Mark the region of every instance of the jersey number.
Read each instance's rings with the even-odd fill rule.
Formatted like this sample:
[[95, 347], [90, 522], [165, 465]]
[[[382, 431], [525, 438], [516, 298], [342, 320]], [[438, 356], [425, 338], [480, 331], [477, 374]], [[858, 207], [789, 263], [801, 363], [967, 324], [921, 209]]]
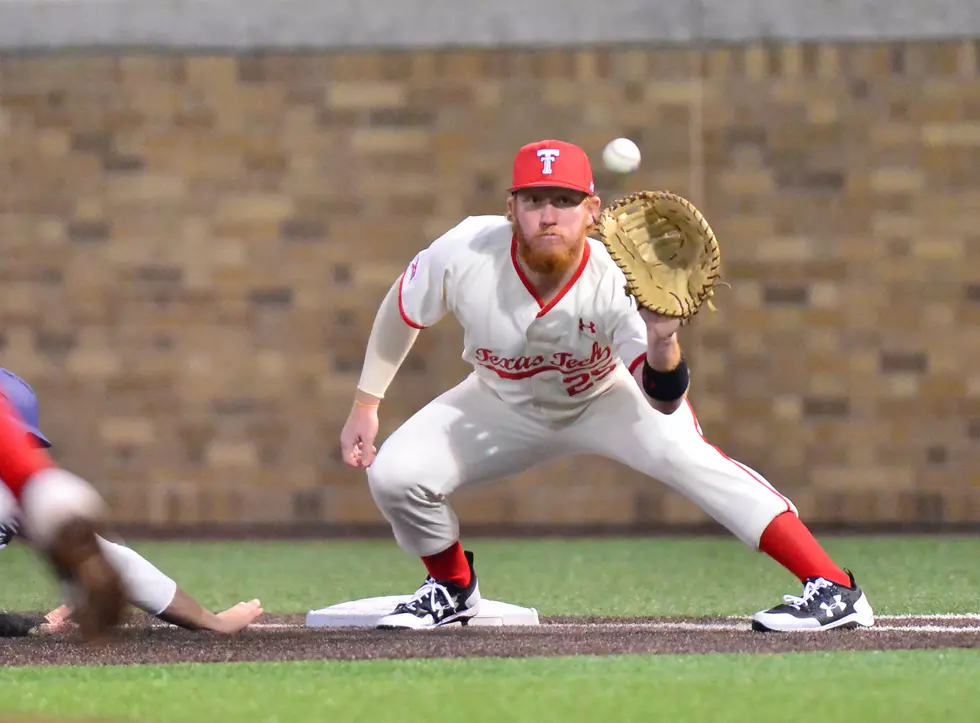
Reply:
[[563, 383], [567, 384], [566, 390], [569, 396], [575, 396], [587, 390], [595, 385], [595, 383], [609, 375], [615, 369], [615, 364], [586, 371], [567, 376], [563, 378]]

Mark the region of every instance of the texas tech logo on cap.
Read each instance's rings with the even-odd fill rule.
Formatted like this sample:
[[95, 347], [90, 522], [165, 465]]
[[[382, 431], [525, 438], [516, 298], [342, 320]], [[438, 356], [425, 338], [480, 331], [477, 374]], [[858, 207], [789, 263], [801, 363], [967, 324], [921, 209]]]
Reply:
[[545, 148], [537, 150], [537, 157], [542, 161], [542, 166], [541, 175], [551, 175], [553, 172], [553, 163], [560, 155], [559, 149]]
[[593, 176], [588, 156], [583, 149], [569, 142], [551, 139], [546, 139], [521, 146], [514, 159], [512, 183], [507, 191], [512, 193], [521, 189], [535, 187], [548, 187], [567, 188], [586, 193], [594, 193]]

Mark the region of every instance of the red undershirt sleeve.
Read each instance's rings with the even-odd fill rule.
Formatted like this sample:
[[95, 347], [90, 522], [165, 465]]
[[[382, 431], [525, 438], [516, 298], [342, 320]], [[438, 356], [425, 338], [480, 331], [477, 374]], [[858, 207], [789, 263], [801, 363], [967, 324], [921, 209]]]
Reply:
[[24, 430], [17, 421], [16, 412], [5, 397], [0, 396], [0, 479], [9, 488], [16, 499], [20, 500], [23, 489], [29, 479], [39, 472], [55, 465], [48, 455], [43, 449], [32, 444]]

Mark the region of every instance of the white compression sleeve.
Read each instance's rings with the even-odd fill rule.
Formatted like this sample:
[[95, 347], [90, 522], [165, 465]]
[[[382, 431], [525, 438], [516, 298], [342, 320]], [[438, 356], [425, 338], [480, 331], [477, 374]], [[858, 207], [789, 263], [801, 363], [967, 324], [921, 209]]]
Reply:
[[172, 602], [177, 589], [177, 584], [147, 560], [131, 549], [99, 537], [98, 541], [108, 561], [120, 574], [127, 592], [129, 603], [152, 615], [157, 615], [163, 612]]
[[402, 318], [398, 302], [400, 279], [395, 281], [382, 302], [376, 315], [367, 346], [364, 363], [357, 389], [382, 399], [385, 393], [418, 336], [419, 330], [408, 325]]

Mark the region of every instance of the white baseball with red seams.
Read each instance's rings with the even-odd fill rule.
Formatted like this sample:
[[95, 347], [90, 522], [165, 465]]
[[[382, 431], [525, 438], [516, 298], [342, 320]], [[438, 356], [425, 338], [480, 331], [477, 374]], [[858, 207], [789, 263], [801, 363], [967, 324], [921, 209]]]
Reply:
[[606, 168], [615, 173], [622, 174], [631, 173], [639, 167], [641, 160], [641, 153], [636, 143], [627, 138], [618, 138], [611, 141], [604, 147], [602, 155], [603, 162]]
[[757, 548], [763, 530], [777, 515], [796, 508], [757, 472], [730, 458], [705, 440], [690, 404], [685, 404], [668, 416], [652, 408], [635, 379], [647, 349], [646, 328], [625, 288], [625, 278], [600, 242], [589, 239], [582, 261], [568, 283], [547, 305], [531, 289], [517, 262], [511, 222], [502, 216], [469, 217], [418, 254], [399, 279], [398, 308], [405, 323], [419, 330], [432, 325], [451, 313], [464, 329], [463, 359], [473, 366], [474, 373], [418, 411], [385, 441], [367, 472], [372, 493], [403, 549], [418, 556], [435, 554], [459, 539], [459, 522], [445, 498], [461, 486], [505, 478], [564, 456], [593, 453], [614, 460], [679, 490], [750, 547]]

